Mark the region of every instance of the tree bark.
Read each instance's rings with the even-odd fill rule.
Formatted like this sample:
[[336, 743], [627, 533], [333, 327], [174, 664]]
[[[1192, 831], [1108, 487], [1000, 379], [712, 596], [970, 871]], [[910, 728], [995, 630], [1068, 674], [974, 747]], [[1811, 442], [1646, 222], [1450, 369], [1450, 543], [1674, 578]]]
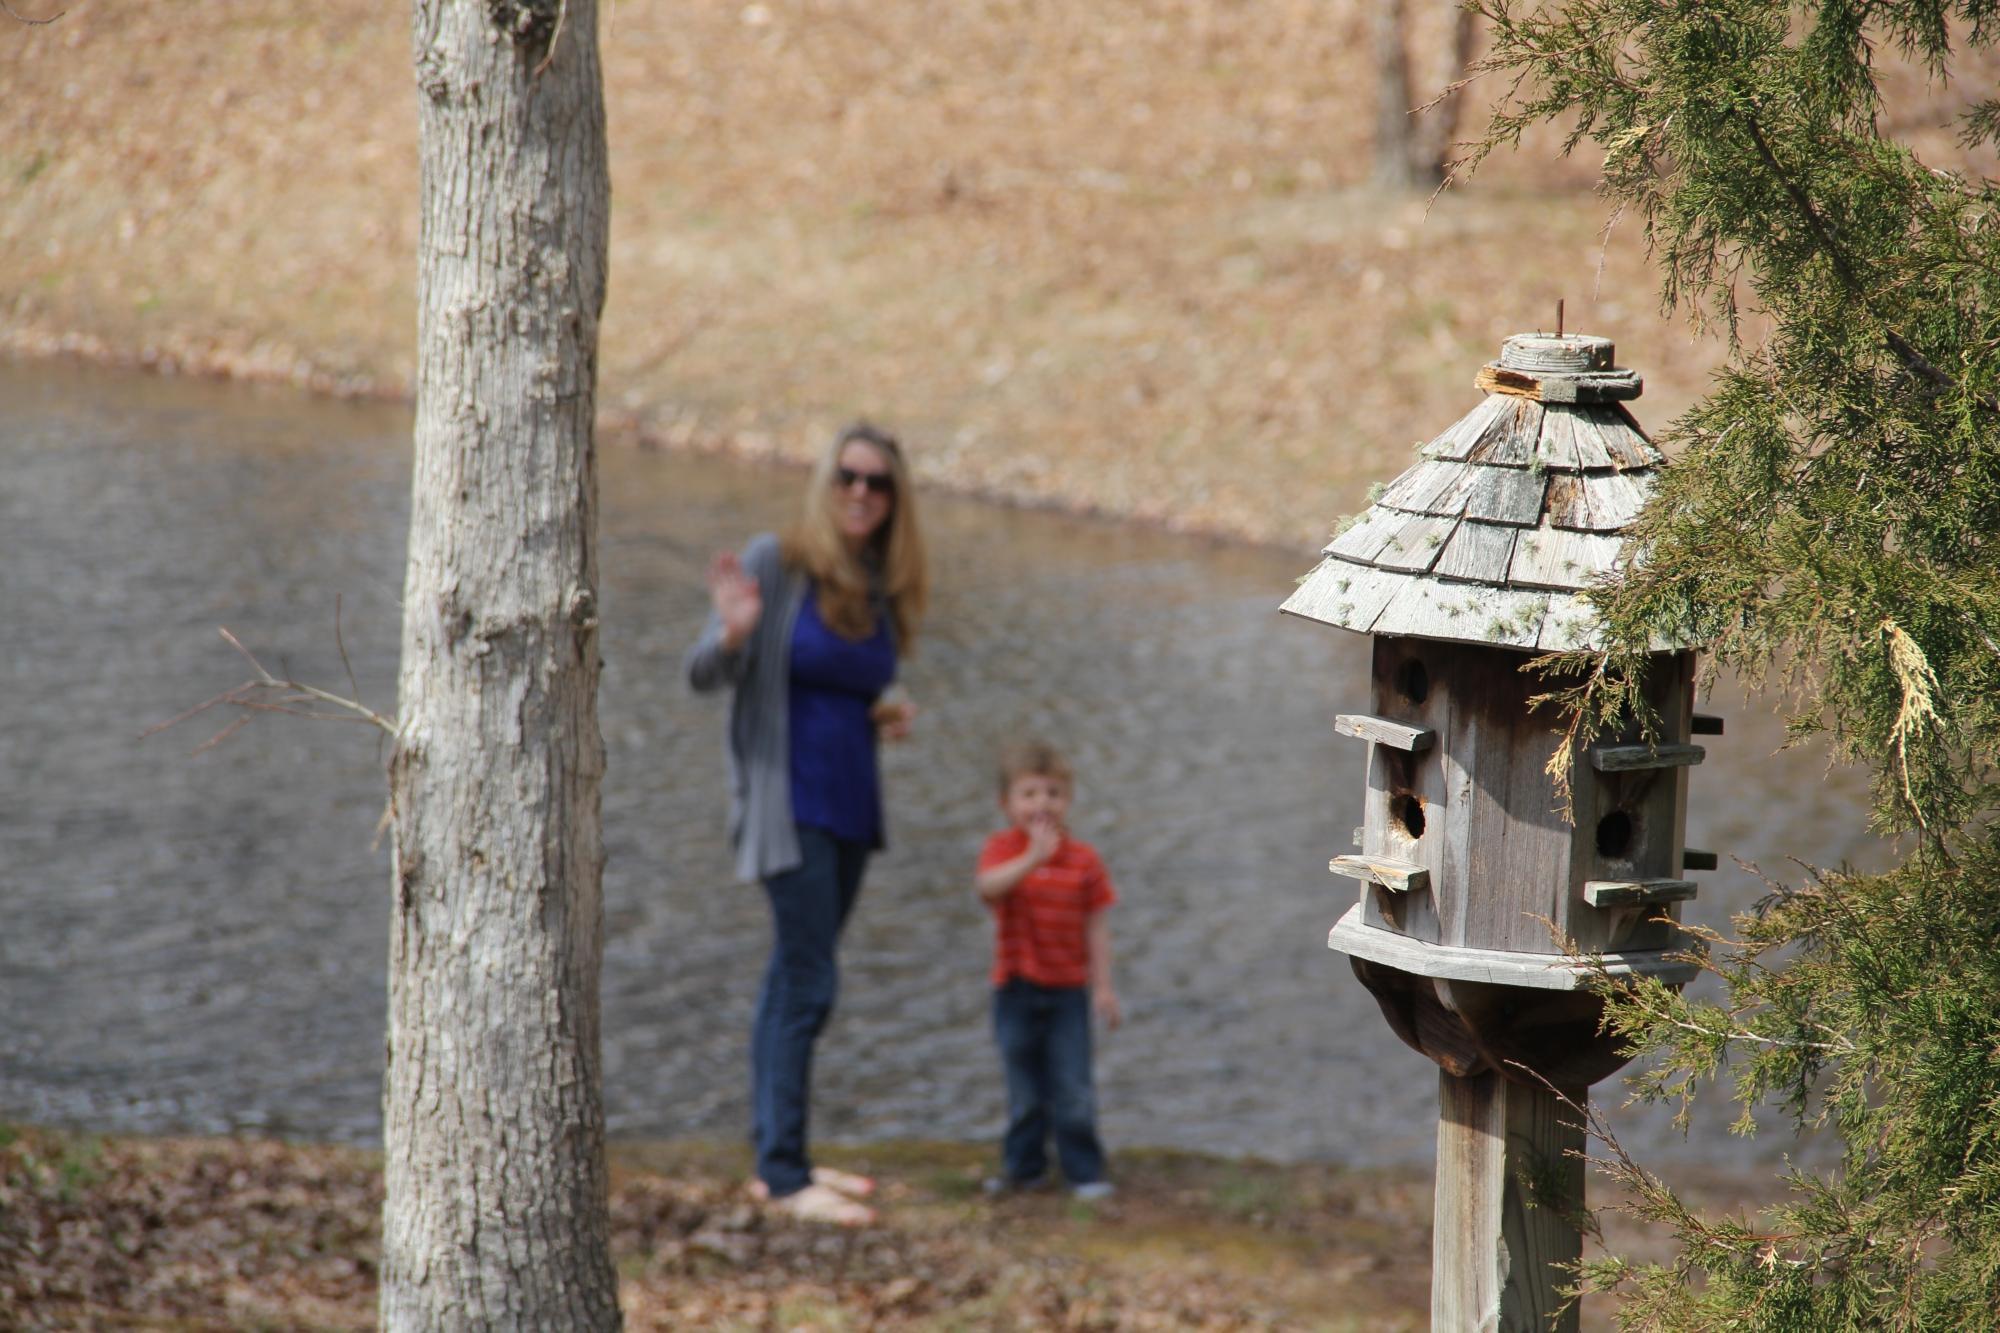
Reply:
[[1411, 122], [1411, 85], [1406, 45], [1405, 0], [1376, 0], [1373, 16], [1373, 45], [1377, 73], [1375, 130], [1373, 150], [1373, 180], [1385, 189], [1413, 189], [1421, 183], [1416, 165], [1414, 131]]
[[399, 741], [389, 769], [395, 840], [390, 970], [381, 1313], [383, 1328], [618, 1328], [617, 1283], [608, 1252], [598, 984], [602, 949], [600, 794], [604, 755], [597, 719], [595, 395], [597, 329], [605, 291], [608, 183], [594, 0], [415, 0], [413, 34], [420, 126], [419, 336], [413, 495], [404, 606]]
[[[1455, 0], [1420, 7], [1414, 25], [1406, 0], [1375, 0], [1372, 28], [1377, 94], [1372, 176], [1377, 185], [1391, 189], [1435, 188], [1446, 176], [1454, 151], [1462, 90], [1439, 96], [1454, 82], [1464, 77], [1477, 45], [1476, 15]], [[1439, 99], [1420, 114], [1415, 105], [1429, 102]], [[1418, 57], [1413, 76], [1411, 53], [1414, 44]], [[1417, 86], [1438, 91], [1414, 92]]]
[[[1415, 119], [1416, 157], [1418, 168], [1429, 185], [1435, 185], [1446, 177], [1457, 149], [1458, 124], [1466, 93], [1461, 89], [1448, 92]], [[1441, 90], [1466, 77], [1476, 49], [1478, 32], [1476, 12], [1455, 3], [1450, 18], [1450, 33]], [[1425, 101], [1439, 95], [1427, 94]]]

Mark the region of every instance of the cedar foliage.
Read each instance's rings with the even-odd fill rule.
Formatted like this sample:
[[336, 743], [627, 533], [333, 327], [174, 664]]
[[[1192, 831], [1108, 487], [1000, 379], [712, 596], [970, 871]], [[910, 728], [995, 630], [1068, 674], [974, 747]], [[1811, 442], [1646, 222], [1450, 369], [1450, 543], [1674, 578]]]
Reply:
[[[1838, 1167], [1787, 1174], [1784, 1201], [1754, 1221], [1701, 1216], [1613, 1142], [1607, 1168], [1627, 1186], [1636, 1212], [1668, 1226], [1677, 1242], [1671, 1261], [1647, 1265], [1615, 1256], [1584, 1266], [1584, 1285], [1621, 1292], [1620, 1327], [1667, 1330], [1993, 1329], [2000, 1326], [2000, 836], [1995, 821], [2000, 730], [2000, 269], [1994, 180], [1932, 166], [1882, 132], [1875, 55], [1893, 48], [1948, 85], [1954, 56], [1995, 41], [1995, 0], [1577, 0], [1531, 8], [1505, 0], [1474, 0], [1495, 38], [1482, 72], [1511, 80], [1467, 166], [1545, 121], [1570, 127], [1563, 150], [1602, 149], [1604, 193], [1642, 223], [1663, 277], [1663, 302], [1728, 340], [1730, 359], [1708, 395], [1667, 432], [1680, 452], [1632, 534], [1642, 561], [1598, 595], [1614, 648], [1541, 661], [1575, 720], [1564, 754], [1630, 715], [1639, 660], [1652, 633], [1692, 637], [1748, 681], [1784, 691], [1795, 736], [1824, 735], [1839, 758], [1871, 768], [1876, 828], [1895, 838], [1902, 862], [1885, 875], [1816, 870], [1780, 885], [1710, 950], [1721, 998], [1697, 1003], [1655, 984], [1613, 995], [1608, 1019], [1653, 1058], [1632, 1084], [1640, 1097], [1688, 1102], [1727, 1077], [1746, 1133], [1763, 1117], [1837, 1133]], [[1984, 151], [2000, 130], [2000, 102], [1986, 100], [1961, 119], [1965, 146]], [[1752, 342], [1743, 312], [1769, 332]]]

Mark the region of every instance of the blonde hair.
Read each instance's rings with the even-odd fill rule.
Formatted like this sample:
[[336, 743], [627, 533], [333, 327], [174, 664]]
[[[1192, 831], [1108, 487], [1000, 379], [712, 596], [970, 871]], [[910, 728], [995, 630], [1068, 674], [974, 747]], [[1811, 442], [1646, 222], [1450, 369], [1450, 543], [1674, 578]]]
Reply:
[[1016, 779], [1026, 776], [1040, 776], [1059, 780], [1067, 787], [1074, 788], [1074, 771], [1066, 758], [1055, 746], [1039, 739], [1009, 744], [1001, 751], [998, 765], [999, 793], [1004, 798]]
[[[875, 632], [875, 593], [887, 600], [897, 655], [909, 656], [928, 602], [927, 562], [909, 474], [898, 440], [863, 420], [839, 431], [814, 466], [799, 518], [781, 539], [782, 560], [788, 567], [802, 571], [815, 580], [819, 614], [828, 627], [844, 638], [859, 641]], [[887, 462], [893, 482], [889, 515], [868, 540], [865, 559], [856, 559], [835, 522], [834, 476], [844, 447], [856, 441], [872, 446]]]

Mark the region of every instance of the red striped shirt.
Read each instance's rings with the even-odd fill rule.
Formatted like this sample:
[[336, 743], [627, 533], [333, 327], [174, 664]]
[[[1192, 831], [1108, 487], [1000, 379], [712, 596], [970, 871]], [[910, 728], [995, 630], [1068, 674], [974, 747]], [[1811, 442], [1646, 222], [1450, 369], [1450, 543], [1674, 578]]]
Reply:
[[[1052, 857], [1006, 895], [988, 904], [995, 917], [995, 956], [991, 979], [996, 988], [1017, 977], [1045, 987], [1082, 987], [1090, 982], [1087, 928], [1090, 917], [1117, 902], [1116, 890], [1097, 852], [1088, 844], [1066, 836]], [[979, 858], [978, 871], [982, 873], [1019, 856], [1029, 844], [1026, 830], [1012, 828], [989, 836]]]

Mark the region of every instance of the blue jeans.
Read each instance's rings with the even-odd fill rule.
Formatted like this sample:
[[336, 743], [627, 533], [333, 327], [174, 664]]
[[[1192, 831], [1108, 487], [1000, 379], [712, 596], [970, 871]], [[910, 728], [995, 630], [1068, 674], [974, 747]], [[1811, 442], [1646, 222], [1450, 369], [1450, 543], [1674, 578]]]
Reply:
[[1096, 1131], [1091, 1061], [1090, 993], [1083, 987], [1050, 988], [1014, 977], [994, 992], [993, 1022], [1006, 1076], [1008, 1123], [1003, 1142], [1003, 1171], [1010, 1184], [1027, 1184], [1047, 1174], [1046, 1140], [1053, 1137], [1062, 1173], [1072, 1186], [1104, 1180], [1105, 1156]]
[[803, 860], [800, 866], [767, 879], [764, 885], [773, 913], [774, 941], [754, 1024], [751, 1046], [752, 1133], [758, 1175], [774, 1198], [792, 1194], [810, 1183], [807, 1132], [813, 1046], [833, 1008], [837, 987], [836, 943], [856, 899], [870, 848], [810, 826], [797, 828]]

